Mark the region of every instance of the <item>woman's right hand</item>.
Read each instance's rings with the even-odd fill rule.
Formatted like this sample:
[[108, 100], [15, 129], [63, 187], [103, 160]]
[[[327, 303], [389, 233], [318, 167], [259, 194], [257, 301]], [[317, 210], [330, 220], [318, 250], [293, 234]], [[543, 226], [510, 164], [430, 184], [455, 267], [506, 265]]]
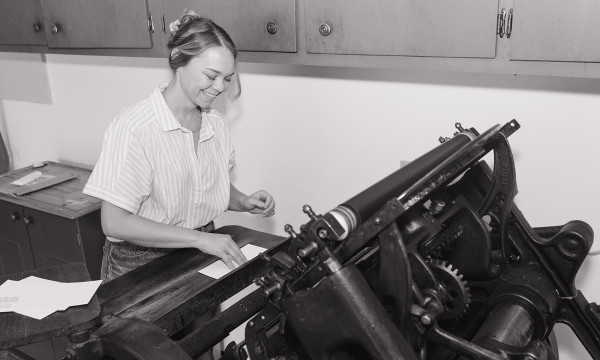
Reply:
[[197, 248], [201, 251], [218, 257], [232, 270], [246, 262], [247, 260], [245, 256], [237, 245], [230, 236], [225, 234], [207, 233], [199, 232], [200, 238]]

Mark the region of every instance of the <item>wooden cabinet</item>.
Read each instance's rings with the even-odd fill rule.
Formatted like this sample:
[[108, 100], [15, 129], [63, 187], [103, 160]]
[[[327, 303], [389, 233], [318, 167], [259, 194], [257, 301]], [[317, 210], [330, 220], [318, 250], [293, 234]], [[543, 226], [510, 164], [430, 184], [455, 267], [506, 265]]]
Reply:
[[26, 227], [22, 221], [23, 217], [23, 210], [22, 206], [0, 200], [0, 273], [1, 275], [27, 271], [35, 269], [35, 264], [33, 258], [33, 254], [29, 240]]
[[152, 46], [149, 29], [148, 20], [149, 13], [146, 4], [146, 0], [88, 0], [84, 1], [78, 0], [41, 0], [45, 26], [45, 30], [49, 47], [82, 48], [148, 48]]
[[[0, 51], [15, 51], [94, 55], [168, 57], [166, 45], [170, 36], [168, 24], [176, 20], [186, 7], [211, 18], [231, 35], [239, 51], [239, 60], [245, 62], [430, 70], [515, 74], [526, 74], [600, 78], [600, 29], [596, 25], [600, 19], [600, 4], [593, 0], [488, 0], [260, 0], [0, 0]], [[512, 35], [497, 36], [498, 27]], [[502, 9], [506, 11], [506, 17], [497, 18]]]
[[47, 45], [47, 41], [44, 26], [44, 22], [40, 0], [2, 0], [0, 3], [0, 44], [13, 45]]
[[[105, 238], [101, 228], [100, 217], [100, 201], [81, 192], [91, 172], [81, 168], [50, 162], [37, 170], [30, 167], [20, 169], [0, 177], [0, 275], [10, 274], [37, 269], [73, 262], [85, 263], [91, 278], [95, 280], [100, 278], [100, 271], [102, 256], [102, 250]], [[66, 338], [59, 338], [16, 348], [30, 358], [38, 360], [49, 360], [62, 359], [66, 353], [67, 343]], [[31, 193], [17, 196], [10, 195], [16, 187], [10, 183], [35, 170], [42, 172], [43, 176], [37, 186], [42, 188]], [[69, 179], [55, 185], [43, 188], [43, 181], [51, 181], [56, 179]], [[4, 355], [0, 351], [0, 359]]]
[[130, 0], [126, 1], [110, 0], [2, 0], [0, 4], [0, 44], [11, 45], [44, 45], [50, 48], [132, 48], [152, 48], [151, 33], [148, 20], [150, 14], [145, 0]]
[[551, 0], [513, 0], [513, 18], [512, 35], [510, 41], [510, 60], [517, 60], [588, 62], [600, 62], [600, 3], [595, 0], [573, 0], [569, 1]]
[[167, 25], [179, 18], [184, 9], [191, 9], [203, 16], [209, 17], [228, 32], [239, 51], [291, 52], [296, 52], [296, 12], [294, 0], [195, 0], [165, 0], [163, 4], [165, 21]]
[[495, 20], [498, 9], [498, 1], [458, 0], [453, 1], [443, 0], [422, 1], [418, 0], [305, 0], [305, 19], [307, 52], [314, 53], [421, 56], [494, 58], [496, 51], [496, 25]]
[[[100, 200], [81, 193], [91, 171], [56, 163], [49, 163], [40, 169], [24, 168], [0, 177], [0, 275], [48, 267], [71, 262], [81, 262], [86, 264], [92, 279], [99, 279], [104, 240], [100, 220]], [[35, 170], [41, 171], [47, 179], [72, 178], [58, 184], [23, 195], [17, 196], [10, 195], [11, 188], [9, 183]]]

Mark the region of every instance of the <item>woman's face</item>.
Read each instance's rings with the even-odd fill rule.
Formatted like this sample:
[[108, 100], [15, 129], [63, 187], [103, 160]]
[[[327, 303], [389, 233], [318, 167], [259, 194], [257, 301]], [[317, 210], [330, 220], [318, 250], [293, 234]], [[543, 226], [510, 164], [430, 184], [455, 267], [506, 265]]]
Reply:
[[216, 46], [207, 49], [198, 55], [192, 58], [186, 66], [176, 69], [180, 77], [180, 82], [183, 92], [193, 104], [202, 108], [209, 107], [215, 98], [221, 93], [227, 89], [235, 72], [235, 61], [232, 53], [224, 47]]

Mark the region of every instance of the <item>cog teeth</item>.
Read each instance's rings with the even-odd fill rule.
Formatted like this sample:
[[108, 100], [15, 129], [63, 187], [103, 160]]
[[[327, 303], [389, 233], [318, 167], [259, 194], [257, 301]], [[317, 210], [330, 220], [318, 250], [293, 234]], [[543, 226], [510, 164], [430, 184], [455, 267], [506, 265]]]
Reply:
[[[445, 311], [440, 317], [444, 319], [459, 318], [466, 314], [469, 308], [471, 301], [470, 289], [466, 281], [463, 280], [464, 276], [458, 272], [458, 268], [456, 268], [445, 260], [433, 259], [429, 264], [432, 270], [444, 288], [445, 287], [449, 291], [453, 291], [453, 295], [446, 299], [445, 300], [452, 306], [448, 307], [445, 307]], [[456, 294], [461, 294], [457, 296]]]

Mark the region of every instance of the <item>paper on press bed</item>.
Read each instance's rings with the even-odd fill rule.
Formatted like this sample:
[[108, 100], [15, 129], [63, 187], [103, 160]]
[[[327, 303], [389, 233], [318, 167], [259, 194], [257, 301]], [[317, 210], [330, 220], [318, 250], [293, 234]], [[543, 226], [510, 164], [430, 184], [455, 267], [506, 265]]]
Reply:
[[[219, 260], [199, 271], [199, 272], [205, 275], [213, 278], [218, 279], [225, 275], [231, 271], [227, 265], [221, 260]], [[250, 244], [247, 244], [240, 249], [247, 259], [248, 260], [252, 259], [268, 249], [264, 248]]]
[[57, 311], [63, 311], [71, 306], [84, 305], [88, 304], [100, 285], [101, 280], [93, 281], [69, 283], [58, 282], [31, 276], [19, 281], [7, 280], [4, 284], [0, 285], [0, 312], [14, 312], [37, 319], [41, 319]]

